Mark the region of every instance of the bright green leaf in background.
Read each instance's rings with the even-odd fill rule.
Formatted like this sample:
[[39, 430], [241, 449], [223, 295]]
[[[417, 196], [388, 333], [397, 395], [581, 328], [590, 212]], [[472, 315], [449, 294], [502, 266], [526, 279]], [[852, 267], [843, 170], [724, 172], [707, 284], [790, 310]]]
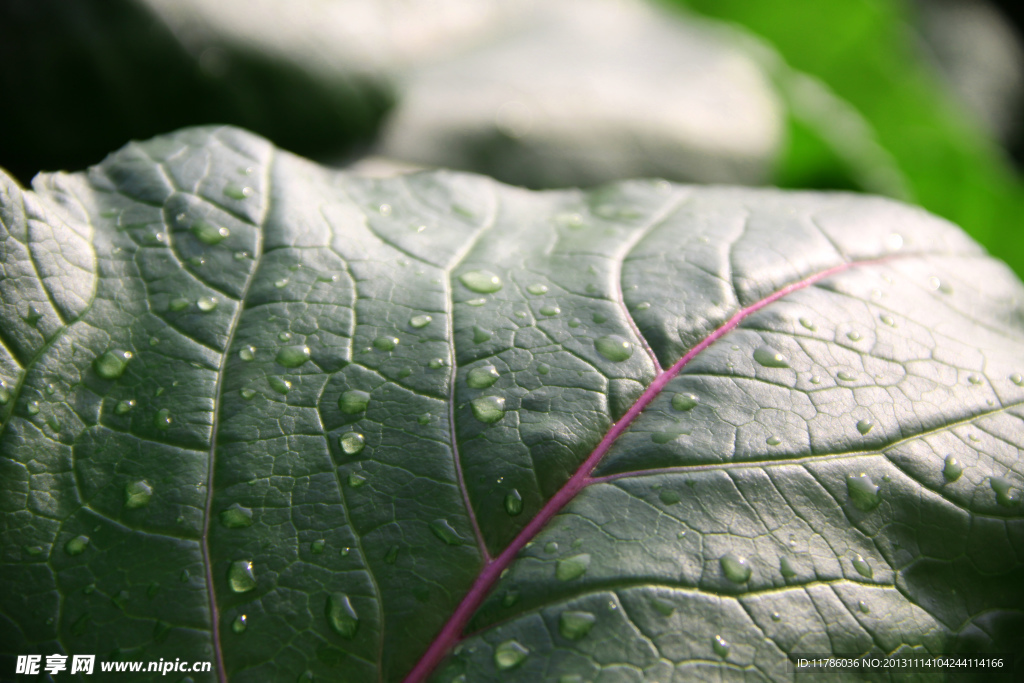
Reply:
[[1014, 275], [951, 225], [916, 208], [880, 198], [630, 181], [586, 191], [529, 192], [473, 175], [435, 172], [378, 180], [318, 167], [237, 129], [206, 127], [129, 145], [86, 173], [40, 175], [29, 192], [5, 179], [0, 204], [0, 504], [3, 510], [0, 621], [1, 666], [12, 667], [14, 654], [97, 653], [100, 660], [213, 659], [231, 681], [399, 681], [422, 660], [413, 680], [460, 681], [786, 679], [789, 653], [1017, 653], [1024, 652], [1023, 506], [1024, 291]]

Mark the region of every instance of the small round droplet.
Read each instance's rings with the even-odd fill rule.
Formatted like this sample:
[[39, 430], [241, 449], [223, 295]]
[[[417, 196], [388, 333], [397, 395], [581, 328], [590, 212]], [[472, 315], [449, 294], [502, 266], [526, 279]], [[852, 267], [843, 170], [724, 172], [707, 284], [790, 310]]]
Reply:
[[973, 385], [978, 385], [982, 383], [982, 377], [978, 374], [974, 373], [970, 375], [969, 374], [968, 379], [969, 383]]
[[[474, 298], [466, 301], [467, 304], [474, 307], [478, 307], [482, 306], [488, 302], [486, 298], [481, 297], [479, 298]], [[520, 317], [524, 317], [526, 316], [525, 312], [519, 311], [515, 314]]]
[[817, 328], [813, 321], [805, 317], [801, 317], [799, 320], [800, 324], [805, 328], [811, 331], [815, 331]]
[[345, 454], [350, 455], [355, 455], [361, 452], [365, 447], [365, 438], [361, 433], [355, 432], [347, 432], [339, 437], [339, 444]]
[[169, 310], [173, 312], [179, 312], [188, 308], [191, 303], [187, 298], [179, 297], [171, 300], [168, 305]]
[[1019, 373], [1015, 373], [1009, 376], [1009, 380], [1014, 384], [1019, 386], [1024, 384], [1024, 377]]
[[242, 360], [246, 362], [250, 362], [254, 360], [256, 351], [256, 348], [252, 346], [244, 346], [239, 352], [239, 356]]
[[8, 404], [11, 398], [10, 391], [4, 385], [2, 381], [0, 381], [0, 407]]
[[779, 446], [782, 442], [780, 438], [774, 435], [772, 435], [766, 438], [766, 444], [770, 446]]
[[638, 304], [637, 303], [636, 310], [640, 311], [644, 311], [650, 309], [651, 305], [649, 302], [642, 302]]
[[197, 305], [201, 312], [207, 313], [214, 311], [218, 305], [218, 299], [212, 296], [205, 296], [199, 298], [197, 301]]
[[431, 421], [431, 417], [430, 413], [423, 413], [417, 417], [417, 421], [419, 425], [424, 426], [428, 425]]
[[139, 480], [126, 484], [124, 491], [125, 500], [124, 505], [125, 509], [130, 510], [140, 508], [149, 504], [153, 494], [153, 488], [144, 480]]
[[601, 324], [607, 321], [607, 316], [603, 314], [599, 313], [595, 313], [592, 317], [593, 322], [597, 324]]
[[373, 341], [374, 347], [381, 351], [390, 352], [399, 344], [399, 340], [397, 337], [385, 336], [378, 336]]
[[529, 655], [529, 650], [524, 646], [515, 640], [508, 640], [500, 644], [495, 648], [493, 656], [495, 666], [500, 670], [510, 670], [519, 666], [526, 660]]
[[162, 431], [167, 431], [172, 426], [173, 420], [169, 409], [164, 408], [159, 410], [154, 416], [154, 424], [156, 428]]
[[385, 203], [383, 203], [378, 206], [378, 211], [382, 216], [387, 217], [391, 215], [392, 211], [392, 205]]
[[222, 525], [228, 528], [245, 528], [251, 526], [253, 522], [253, 515], [252, 510], [237, 503], [235, 503], [221, 511], [219, 517]]
[[860, 612], [866, 614], [870, 613], [870, 609], [867, 604], [863, 601], [858, 601], [858, 608]]
[[547, 375], [550, 371], [550, 367], [546, 364], [541, 363], [537, 366], [537, 370], [540, 375]]
[[871, 476], [865, 473], [861, 473], [856, 475], [848, 475], [847, 480], [848, 493], [854, 505], [859, 509], [866, 512], [872, 510], [880, 504], [879, 486], [875, 484]]
[[671, 404], [674, 409], [678, 411], [688, 411], [699, 405], [699, 398], [697, 395], [690, 393], [676, 393], [672, 399]]
[[546, 305], [540, 308], [540, 312], [542, 315], [550, 317], [559, 315], [561, 311], [559, 307], [555, 305]]
[[595, 347], [599, 353], [607, 359], [614, 362], [621, 362], [630, 358], [633, 353], [633, 344], [626, 339], [618, 335], [608, 335], [595, 340]]
[[725, 576], [731, 581], [737, 583], [744, 583], [749, 580], [752, 571], [747, 559], [734, 553], [730, 552], [720, 558], [720, 565]]
[[120, 350], [108, 350], [94, 360], [93, 367], [97, 374], [102, 378], [108, 380], [114, 380], [122, 377], [129, 363], [133, 356], [132, 352]]
[[240, 187], [236, 185], [228, 184], [223, 190], [226, 197], [237, 200], [242, 200], [253, 195], [253, 189], [250, 187]]
[[862, 335], [857, 331], [849, 331], [846, 336], [852, 341], [856, 342], [862, 339]]
[[247, 628], [247, 622], [248, 620], [246, 615], [242, 614], [237, 616], [233, 621], [231, 627], [233, 632], [237, 634], [241, 634], [245, 632]]
[[257, 392], [251, 388], [242, 388], [239, 392], [242, 398], [246, 400], [250, 400], [255, 397]]
[[536, 296], [542, 295], [548, 292], [549, 288], [545, 285], [540, 283], [536, 283], [530, 285], [526, 288], [529, 293]]
[[852, 564], [857, 573], [866, 578], [873, 578], [873, 570], [869, 562], [860, 554], [855, 554], [852, 559]]
[[666, 505], [673, 505], [679, 503], [681, 499], [680, 495], [677, 491], [670, 489], [664, 488], [659, 491], [658, 497], [661, 502]]
[[281, 278], [274, 281], [274, 287], [278, 289], [282, 289], [286, 287], [289, 282], [289, 278]]
[[474, 399], [471, 403], [471, 406], [474, 417], [481, 422], [489, 424], [494, 423], [502, 419], [505, 413], [505, 399], [498, 396], [485, 396]]
[[780, 352], [769, 346], [765, 345], [760, 347], [754, 351], [753, 357], [756, 362], [765, 367], [776, 368], [788, 368], [789, 364], [788, 359]]
[[202, 242], [208, 245], [215, 245], [220, 243], [230, 235], [230, 231], [227, 227], [217, 226], [201, 221], [192, 225], [191, 230], [194, 235]]
[[852, 373], [845, 371], [841, 371], [837, 373], [837, 378], [843, 381], [852, 381], [856, 379], [856, 375]]
[[434, 536], [448, 545], [455, 546], [461, 545], [463, 540], [446, 519], [437, 519], [427, 524]]
[[339, 399], [339, 407], [344, 414], [357, 414], [363, 412], [367, 409], [370, 399], [370, 393], [359, 390], [350, 390], [343, 393]]
[[253, 569], [253, 562], [250, 560], [239, 560], [231, 563], [228, 572], [228, 582], [232, 591], [236, 593], [243, 593], [253, 590], [257, 584]]
[[411, 317], [409, 323], [410, 326], [416, 329], [420, 329], [428, 325], [432, 321], [432, 317], [429, 315], [416, 315]]
[[499, 276], [487, 270], [478, 270], [464, 273], [458, 278], [466, 288], [477, 293], [493, 293], [498, 291], [502, 288], [503, 284]]
[[26, 410], [29, 415], [38, 415], [40, 411], [39, 402], [33, 401], [27, 404]]
[[311, 352], [309, 347], [304, 345], [293, 345], [284, 347], [280, 349], [276, 357], [277, 363], [287, 368], [295, 368], [299, 367], [311, 359]]
[[1019, 505], [1021, 501], [1020, 491], [1013, 488], [1013, 481], [1008, 477], [999, 476], [990, 478], [990, 485], [995, 494], [997, 503], [1002, 506], [1007, 507], [1013, 507]]
[[492, 336], [492, 332], [478, 326], [473, 326], [473, 342], [479, 344], [490, 340]]
[[873, 421], [869, 419], [860, 419], [856, 424], [857, 429], [860, 434], [865, 435], [869, 433], [872, 429], [874, 425]]
[[314, 541], [310, 545], [310, 550], [312, 554], [318, 555], [323, 553], [326, 546], [326, 541], [323, 539], [319, 539]]
[[549, 554], [553, 554], [557, 552], [559, 547], [557, 542], [553, 541], [549, 541], [544, 548], [545, 552]]
[[431, 369], [439, 369], [446, 366], [446, 362], [445, 359], [439, 358], [433, 358], [428, 363], [428, 367]]
[[337, 592], [329, 595], [326, 606], [326, 615], [328, 622], [333, 630], [345, 639], [350, 640], [354, 638], [358, 630], [359, 622], [359, 617], [350, 599], [345, 593]]
[[591, 630], [596, 622], [596, 616], [590, 612], [580, 611], [565, 611], [560, 614], [559, 621], [559, 633], [568, 640], [574, 641], [578, 641], [585, 637]]
[[790, 559], [787, 555], [780, 556], [780, 573], [784, 579], [790, 579], [796, 576], [797, 573]]
[[662, 617], [669, 617], [675, 612], [675, 605], [668, 600], [658, 597], [651, 598], [651, 605]]
[[779, 612], [773, 612], [769, 617], [773, 620], [771, 621], [777, 622], [781, 621], [782, 618]]
[[730, 643], [720, 635], [715, 635], [712, 644], [714, 652], [720, 657], [724, 659], [728, 657], [730, 650]]
[[277, 336], [280, 341], [286, 342], [292, 339], [292, 334], [287, 331], [280, 331]]
[[66, 542], [64, 549], [68, 555], [75, 556], [82, 554], [86, 549], [90, 542], [90, 538], [85, 535], [79, 535]]
[[519, 515], [522, 511], [523, 507], [523, 501], [520, 492], [516, 489], [514, 489], [505, 495], [504, 502], [504, 508], [507, 514], [511, 516]]
[[894, 319], [890, 316], [884, 314], [880, 316], [880, 320], [886, 325], [891, 327], [895, 327], [896, 323]]
[[288, 394], [292, 387], [292, 383], [278, 376], [270, 376], [267, 381], [270, 387], [279, 394], [284, 395]]
[[561, 581], [568, 581], [576, 579], [584, 575], [589, 567], [591, 560], [591, 555], [584, 553], [558, 560], [556, 567], [556, 578]]
[[117, 415], [124, 415], [131, 411], [135, 407], [136, 403], [134, 400], [128, 399], [130, 400], [123, 400], [117, 403], [114, 409], [114, 413]]
[[943, 475], [947, 482], [952, 482], [957, 480], [962, 474], [964, 469], [963, 466], [956, 457], [950, 454], [946, 456], [944, 460]]
[[472, 368], [467, 375], [467, 383], [471, 388], [482, 389], [492, 386], [500, 377], [498, 370], [492, 365], [485, 365]]

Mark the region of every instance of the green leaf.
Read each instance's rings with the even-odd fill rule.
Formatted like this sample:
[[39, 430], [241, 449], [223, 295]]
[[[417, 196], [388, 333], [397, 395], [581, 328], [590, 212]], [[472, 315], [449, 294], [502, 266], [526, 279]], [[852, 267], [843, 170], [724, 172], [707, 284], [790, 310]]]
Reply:
[[[623, 182], [588, 191], [530, 192], [471, 175], [435, 172], [378, 180], [318, 167], [237, 129], [202, 127], [128, 146], [85, 173], [41, 175], [27, 191], [4, 179], [0, 191], [1, 548], [0, 645], [4, 655], [96, 653], [101, 661], [209, 660], [215, 670], [194, 680], [426, 680], [490, 680], [707, 679], [755, 669], [768, 679], [789, 680], [788, 657], [796, 653], [1021, 652], [1024, 629], [1023, 383], [1024, 289], [1009, 270], [940, 218], [890, 200], [850, 195], [676, 186], [660, 181]], [[197, 223], [226, 229], [222, 240], [203, 240]]]

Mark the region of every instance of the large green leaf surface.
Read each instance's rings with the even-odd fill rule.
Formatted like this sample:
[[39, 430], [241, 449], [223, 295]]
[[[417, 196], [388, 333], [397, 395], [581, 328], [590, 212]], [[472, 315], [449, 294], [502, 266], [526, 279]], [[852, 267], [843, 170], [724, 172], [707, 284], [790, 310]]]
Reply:
[[1, 561], [0, 630], [5, 678], [17, 653], [97, 653], [100, 660], [207, 659], [230, 681], [400, 681], [428, 654], [412, 680], [521, 681], [787, 680], [790, 653], [1021, 652], [1024, 602], [1022, 286], [1011, 272], [944, 220], [889, 200], [850, 195], [679, 186], [660, 181], [627, 181], [591, 191], [528, 192], [473, 175], [433, 172], [380, 180], [324, 169], [236, 129], [206, 128], [131, 144], [87, 172], [38, 176], [30, 192], [5, 179], [0, 199]]

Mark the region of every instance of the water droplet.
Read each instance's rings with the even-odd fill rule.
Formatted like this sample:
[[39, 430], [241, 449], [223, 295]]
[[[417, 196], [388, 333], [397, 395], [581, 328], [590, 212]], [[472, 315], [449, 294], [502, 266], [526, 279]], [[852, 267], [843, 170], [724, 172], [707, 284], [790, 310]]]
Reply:
[[243, 593], [253, 590], [257, 584], [253, 569], [253, 562], [250, 560], [239, 560], [232, 563], [229, 568], [228, 575], [228, 580], [231, 590], [236, 593]]
[[355, 432], [348, 432], [341, 435], [339, 439], [340, 446], [343, 452], [348, 455], [355, 455], [361, 452], [365, 446], [365, 438], [361, 433]]
[[837, 373], [837, 378], [843, 381], [852, 381], [856, 379], [856, 375], [852, 373], [845, 371], [841, 371]]
[[789, 363], [784, 355], [772, 347], [766, 345], [760, 347], [754, 351], [753, 357], [756, 362], [765, 367], [776, 368], [789, 368]]
[[631, 342], [620, 336], [616, 335], [609, 335], [600, 338], [595, 341], [595, 347], [599, 353], [607, 359], [614, 362], [621, 362], [630, 358], [633, 353], [633, 346]]
[[280, 278], [274, 282], [274, 288], [282, 289], [287, 286], [289, 282], [289, 278]]
[[478, 326], [473, 326], [473, 341], [478, 344], [490, 340], [492, 336], [492, 332]]
[[35, 415], [39, 414], [40, 410], [38, 402], [32, 401], [27, 404], [26, 410], [29, 415]]
[[636, 310], [641, 311], [648, 310], [651, 306], [652, 305], [648, 302], [641, 302], [636, 306]]
[[894, 319], [890, 316], [886, 315], [881, 315], [880, 320], [886, 325], [891, 327], [895, 327], [896, 323]]
[[659, 500], [666, 505], [673, 505], [679, 503], [681, 499], [681, 497], [679, 493], [671, 489], [663, 489], [659, 491]]
[[381, 203], [378, 208], [378, 211], [381, 215], [386, 217], [391, 215], [392, 211], [392, 205], [385, 203]]
[[277, 376], [271, 376], [267, 378], [269, 386], [276, 392], [282, 395], [288, 394], [292, 387], [292, 383], [289, 381]]
[[211, 312], [217, 308], [219, 302], [217, 298], [212, 296], [207, 296], [197, 299], [197, 305], [201, 312]]
[[94, 360], [93, 367], [96, 372], [101, 378], [109, 380], [114, 380], [122, 377], [129, 363], [133, 356], [132, 352], [120, 350], [108, 350]]
[[557, 552], [559, 547], [557, 542], [553, 541], [549, 541], [544, 548], [545, 552], [549, 554], [553, 554]]
[[551, 368], [547, 365], [542, 363], [538, 365], [537, 370], [540, 375], [547, 375]]
[[234, 185], [226, 185], [222, 192], [229, 198], [237, 200], [242, 200], [253, 195], [253, 189], [250, 187], [241, 187]]
[[358, 488], [366, 484], [367, 479], [361, 475], [355, 472], [350, 472], [348, 476], [348, 483], [350, 487], [354, 488]]
[[856, 423], [856, 427], [860, 434], [865, 435], [872, 430], [874, 424], [872, 420], [868, 419], [861, 419]]
[[396, 562], [399, 554], [400, 548], [396, 545], [392, 545], [389, 549], [384, 558], [385, 563], [393, 566]]
[[780, 438], [773, 435], [766, 438], [767, 445], [774, 446], [779, 446], [782, 442]]
[[859, 611], [865, 614], [870, 613], [870, 609], [867, 604], [863, 601], [858, 601], [858, 607]]
[[11, 395], [9, 390], [0, 381], [0, 406], [7, 405], [11, 399]]
[[172, 426], [173, 420], [169, 409], [164, 408], [157, 411], [157, 412], [154, 416], [154, 426], [161, 431], [167, 431]]
[[862, 339], [862, 335], [857, 331], [849, 331], [846, 336], [852, 341], [856, 342]]
[[492, 365], [485, 365], [476, 367], [470, 370], [467, 375], [467, 383], [471, 388], [482, 389], [492, 386], [500, 377], [498, 370]]
[[409, 323], [410, 326], [416, 329], [422, 328], [428, 325], [432, 321], [432, 317], [429, 315], [417, 315], [410, 318]]
[[339, 407], [344, 414], [357, 414], [366, 410], [370, 400], [370, 393], [359, 390], [350, 390], [343, 393], [339, 399]]
[[997, 503], [1005, 507], [1012, 507], [1020, 504], [1021, 500], [1019, 491], [1013, 489], [1013, 483], [1010, 478], [1001, 476], [990, 478], [990, 485], [996, 496]]
[[586, 573], [591, 561], [591, 555], [584, 553], [565, 558], [557, 561], [555, 574], [557, 579], [561, 581], [569, 581], [581, 577]]
[[963, 465], [959, 462], [957, 458], [950, 454], [944, 459], [943, 475], [947, 482], [952, 482], [957, 480], [963, 474]]
[[27, 306], [27, 312], [24, 318], [25, 322], [31, 326], [35, 327], [38, 323], [38, 321], [42, 318], [42, 314], [38, 312], [36, 308], [31, 305]]
[[505, 495], [504, 502], [504, 507], [507, 514], [511, 516], [515, 516], [521, 513], [523, 508], [523, 503], [521, 493], [516, 489], [514, 489]]
[[86, 549], [90, 542], [90, 538], [85, 535], [79, 535], [66, 542], [64, 549], [68, 555], [75, 556], [82, 554]]
[[448, 545], [455, 546], [461, 545], [463, 540], [446, 519], [436, 519], [428, 524], [432, 533], [439, 539]]
[[114, 412], [117, 415], [123, 415], [128, 413], [135, 407], [136, 403], [134, 400], [122, 400], [115, 405]]
[[239, 352], [239, 356], [242, 360], [246, 362], [250, 362], [254, 360], [256, 351], [256, 348], [252, 346], [247, 346], [242, 348]]
[[247, 628], [247, 616], [243, 614], [236, 617], [232, 623], [231, 627], [233, 632], [237, 634], [244, 633]]
[[250, 400], [255, 397], [257, 392], [251, 388], [244, 388], [240, 390], [240, 394], [242, 398], [246, 400]]
[[489, 424], [501, 420], [505, 413], [505, 399], [497, 396], [485, 396], [474, 399], [471, 403], [471, 407], [475, 418], [481, 422]]
[[571, 641], [578, 641], [585, 637], [591, 630], [596, 622], [596, 618], [592, 613], [583, 611], [567, 611], [561, 613], [559, 619], [559, 631], [562, 636]]
[[[480, 297], [482, 298], [476, 298], [466, 301], [467, 304], [474, 307], [478, 307], [482, 306], [488, 302], [486, 298]], [[515, 314], [520, 317], [524, 317], [526, 316], [525, 312], [520, 311]]]
[[331, 628], [343, 638], [350, 640], [354, 638], [357, 632], [359, 624], [359, 617], [348, 596], [344, 593], [336, 592], [328, 596], [326, 607], [326, 615]]
[[502, 597], [501, 604], [505, 607], [511, 607], [515, 605], [519, 600], [519, 596], [518, 591], [514, 590], [510, 590]]
[[536, 296], [542, 295], [548, 292], [549, 288], [545, 285], [540, 283], [536, 283], [530, 285], [526, 288], [529, 293]]
[[688, 411], [699, 405], [699, 398], [697, 395], [690, 393], [676, 393], [672, 399], [671, 404], [674, 409], [678, 411]]
[[433, 358], [428, 363], [428, 367], [431, 369], [439, 369], [446, 366], [446, 361], [441, 358]]
[[799, 320], [800, 324], [805, 328], [811, 331], [815, 331], [817, 329], [815, 324], [809, 319], [805, 317], [801, 317]]
[[280, 349], [276, 357], [277, 363], [287, 368], [295, 368], [299, 367], [311, 359], [311, 352], [308, 346], [303, 345], [285, 346]]
[[374, 347], [381, 351], [390, 352], [398, 345], [400, 340], [396, 337], [382, 336], [378, 336], [373, 341]]
[[592, 317], [593, 322], [597, 324], [601, 324], [607, 321], [607, 316], [603, 314], [599, 313], [595, 313]]
[[720, 635], [715, 635], [712, 644], [714, 652], [720, 657], [724, 659], [727, 658], [730, 651], [730, 643]]
[[249, 257], [249, 253], [245, 251], [237, 251], [233, 253], [233, 258], [237, 261], [241, 261], [246, 259]]
[[730, 552], [720, 558], [720, 565], [725, 576], [731, 581], [738, 583], [743, 583], [749, 580], [751, 573], [751, 568], [747, 559], [734, 553]]
[[24, 551], [31, 556], [38, 556], [43, 554], [44, 550], [41, 546], [23, 546]]
[[180, 574], [179, 577], [180, 582], [185, 583], [190, 580], [190, 574], [187, 569], [183, 569]]
[[663, 617], [667, 617], [673, 614], [675, 607], [673, 603], [665, 599], [658, 597], [653, 597], [650, 602], [651, 606]]
[[855, 554], [852, 559], [852, 564], [857, 573], [866, 578], [873, 578], [873, 570], [869, 562], [860, 554]]
[[977, 374], [972, 374], [968, 376], [968, 382], [974, 385], [978, 385], [982, 383], [982, 377]]
[[287, 331], [280, 331], [277, 336], [280, 341], [284, 342], [288, 341], [292, 339], [292, 334]]
[[459, 279], [466, 288], [477, 293], [493, 293], [498, 291], [502, 288], [503, 284], [499, 276], [487, 270], [480, 270], [463, 273]]
[[780, 557], [780, 574], [786, 579], [794, 578], [797, 574], [788, 556], [784, 555]]
[[854, 505], [859, 509], [863, 511], [868, 511], [872, 510], [878, 506], [880, 502], [879, 487], [867, 473], [861, 473], [857, 475], [848, 475], [847, 480], [848, 493]]
[[773, 621], [777, 622], [781, 621], [782, 617], [781, 616], [778, 612], [773, 612], [770, 616], [772, 620]]
[[192, 225], [191, 230], [194, 235], [202, 242], [208, 245], [215, 245], [220, 243], [230, 235], [229, 229], [225, 227], [217, 226], [201, 221]]
[[522, 664], [527, 658], [530, 651], [516, 640], [508, 640], [498, 645], [494, 651], [493, 657], [496, 667], [500, 670], [511, 670]]
[[153, 493], [153, 489], [144, 479], [126, 484], [124, 491], [125, 500], [124, 507], [129, 510], [146, 506], [151, 500]]
[[169, 310], [173, 312], [179, 312], [184, 310], [189, 307], [191, 302], [187, 299], [182, 297], [178, 297], [171, 300], [168, 305]]
[[310, 547], [311, 553], [317, 555], [322, 554], [324, 550], [327, 542], [323, 539], [319, 539], [311, 542]]
[[251, 526], [253, 522], [253, 514], [250, 508], [244, 507], [237, 503], [235, 503], [221, 511], [219, 517], [222, 524], [228, 528], [243, 528]]
[[554, 305], [546, 305], [540, 308], [540, 313], [545, 316], [557, 316], [561, 311], [559, 307]]

